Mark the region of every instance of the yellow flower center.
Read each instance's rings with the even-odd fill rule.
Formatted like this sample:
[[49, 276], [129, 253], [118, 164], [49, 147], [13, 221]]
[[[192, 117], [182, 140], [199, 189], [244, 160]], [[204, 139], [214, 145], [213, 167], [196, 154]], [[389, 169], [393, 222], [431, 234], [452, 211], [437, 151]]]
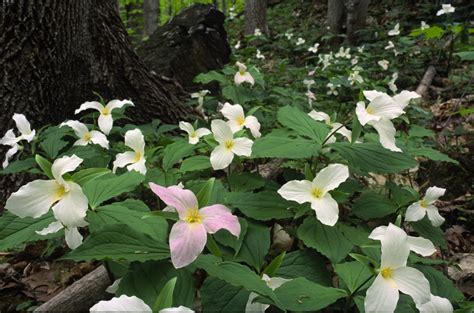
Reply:
[[197, 133], [195, 132], [193, 132], [188, 135], [192, 138], [196, 138], [197, 137]]
[[318, 199], [322, 197], [324, 193], [325, 192], [321, 189], [316, 187], [312, 189], [311, 194], [314, 197]]
[[374, 112], [372, 108], [368, 107], [367, 106], [366, 111], [368, 114], [373, 114]]
[[102, 109], [101, 110], [102, 115], [108, 115], [110, 114], [110, 110], [107, 108], [105, 107]]
[[244, 76], [246, 73], [246, 71], [244, 70], [239, 70], [239, 74], [242, 76]]
[[245, 121], [245, 118], [243, 117], [238, 117], [237, 120], [238, 125], [240, 126], [244, 125]]
[[139, 161], [141, 159], [142, 155], [140, 152], [135, 152], [135, 157], [133, 162], [135, 163]]
[[429, 205], [427, 201], [423, 199], [423, 200], [420, 201], [420, 206], [426, 209]]
[[90, 141], [92, 137], [91, 133], [89, 132], [85, 133], [83, 136], [83, 140], [86, 141]]
[[234, 141], [232, 140], [227, 140], [226, 142], [225, 140], [225, 145], [226, 149], [230, 150], [231, 149], [232, 149], [234, 145]]
[[380, 274], [381, 272], [382, 277], [385, 279], [392, 279], [393, 275], [393, 269], [389, 267], [388, 267], [381, 269]]
[[195, 208], [188, 210], [188, 214], [186, 218], [185, 219], [186, 222], [189, 223], [193, 224], [196, 223], [201, 223], [202, 217], [199, 213], [197, 206], [196, 208]]
[[65, 187], [63, 185], [59, 185], [58, 183], [56, 191], [54, 195], [54, 202], [58, 201], [62, 199], [66, 193], [67, 192]]

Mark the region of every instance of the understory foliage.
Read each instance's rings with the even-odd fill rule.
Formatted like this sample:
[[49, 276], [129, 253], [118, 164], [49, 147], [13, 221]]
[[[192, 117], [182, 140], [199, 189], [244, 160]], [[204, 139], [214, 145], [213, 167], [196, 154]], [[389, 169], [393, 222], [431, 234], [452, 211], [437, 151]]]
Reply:
[[[434, 308], [467, 312], [471, 306], [439, 268], [449, 262], [437, 257], [446, 247], [442, 230], [444, 219], [438, 212], [435, 201], [451, 186], [426, 186], [418, 191], [412, 183], [419, 161], [426, 158], [436, 161], [458, 163], [447, 155], [435, 149], [432, 131], [421, 126], [432, 116], [420, 106], [420, 96], [400, 87], [412, 85], [408, 76], [399, 87], [399, 65], [405, 62], [420, 63], [435, 40], [465, 32], [468, 26], [443, 19], [450, 13], [442, 13], [436, 26], [423, 24], [411, 31], [395, 24], [377, 32], [380, 40], [360, 47], [341, 47], [333, 51], [321, 41], [310, 41], [291, 29], [277, 35], [273, 44], [259, 32], [234, 43], [236, 64], [197, 76], [196, 83], [219, 83], [220, 95], [206, 90], [191, 95], [189, 103], [202, 112], [202, 119], [167, 126], [157, 119], [146, 125], [133, 125], [126, 111], [134, 99], [105, 101], [101, 98], [78, 106], [76, 120], [32, 130], [24, 115], [15, 115], [18, 130], [10, 130], [1, 142], [11, 147], [2, 174], [29, 172], [39, 178], [22, 187], [8, 199], [5, 212], [0, 218], [0, 251], [16, 248], [26, 242], [46, 239], [61, 245], [63, 236], [70, 250], [62, 258], [77, 261], [101, 260], [117, 280], [111, 289], [115, 303], [126, 303], [136, 310], [158, 310], [181, 306], [189, 308], [200, 302], [203, 311], [264, 311], [269, 307], [283, 311], [315, 311], [323, 309], [340, 312], [366, 311], [433, 312]], [[473, 57], [461, 43], [452, 52], [463, 58]], [[93, 310], [107, 309], [106, 303], [100, 303]], [[261, 45], [246, 45], [257, 40]], [[274, 59], [270, 66], [264, 60]]]

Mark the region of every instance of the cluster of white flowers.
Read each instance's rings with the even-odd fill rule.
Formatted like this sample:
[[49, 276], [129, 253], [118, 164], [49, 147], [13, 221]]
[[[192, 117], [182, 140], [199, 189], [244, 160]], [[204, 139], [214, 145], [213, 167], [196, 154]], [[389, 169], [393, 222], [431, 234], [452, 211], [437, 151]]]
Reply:
[[327, 87], [330, 89], [327, 91], [327, 95], [333, 95], [337, 96], [338, 94], [338, 90], [336, 89], [341, 87], [341, 85], [340, 84], [336, 84], [336, 85], [330, 82], [327, 85]]
[[307, 97], [308, 101], [309, 108], [312, 108], [312, 102], [316, 100], [316, 96], [311, 90], [311, 86], [316, 82], [313, 80], [308, 80], [306, 79], [302, 82], [306, 85], [307, 89], [305, 93], [306, 97]]
[[19, 143], [24, 140], [29, 143], [34, 139], [36, 134], [35, 130], [31, 130], [31, 126], [25, 115], [16, 113], [13, 116], [13, 120], [15, 121], [16, 127], [20, 134], [19, 136], [15, 135], [14, 129], [9, 129], [5, 134], [0, 140], [0, 145], [6, 145], [11, 147], [6, 153], [5, 159], [2, 165], [4, 169], [9, 165], [9, 161], [22, 147]]
[[352, 69], [351, 73], [349, 74], [348, 79], [351, 85], [354, 85], [356, 82], [362, 84], [364, 81], [363, 77], [360, 74], [362, 70], [362, 67], [358, 66], [354, 66]]

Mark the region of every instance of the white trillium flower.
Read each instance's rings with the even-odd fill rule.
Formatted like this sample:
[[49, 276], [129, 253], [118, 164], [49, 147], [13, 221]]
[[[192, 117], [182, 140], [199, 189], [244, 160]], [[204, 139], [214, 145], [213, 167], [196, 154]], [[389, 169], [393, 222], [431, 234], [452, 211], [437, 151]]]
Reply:
[[237, 61], [235, 65], [238, 66], [239, 70], [238, 71], [235, 75], [234, 77], [234, 81], [237, 86], [245, 82], [246, 82], [252, 85], [253, 86], [255, 82], [253, 77], [250, 73], [246, 71], [247, 69], [246, 65]]
[[107, 287], [105, 291], [108, 293], [113, 294], [115, 294], [117, 291], [122, 280], [122, 278], [121, 278], [114, 280], [114, 281], [111, 285]]
[[358, 64], [359, 60], [357, 56], [352, 59], [351, 60], [351, 65], [353, 65], [353, 66]]
[[105, 135], [109, 134], [113, 126], [113, 122], [112, 111], [115, 109], [122, 108], [124, 105], [129, 104], [134, 107], [134, 104], [129, 100], [112, 100], [104, 107], [101, 103], [96, 101], [92, 101], [86, 102], [81, 105], [79, 109], [75, 110], [75, 115], [85, 110], [94, 109], [100, 112], [100, 115], [98, 119], [98, 124], [100, 129]]
[[388, 41], [388, 44], [385, 48], [385, 50], [389, 50], [395, 48], [395, 46], [393, 42], [392, 41]]
[[431, 294], [431, 296], [430, 301], [423, 304], [416, 304], [417, 309], [422, 313], [452, 313], [453, 311], [453, 307], [452, 305], [448, 299], [437, 296]]
[[190, 123], [182, 121], [179, 124], [179, 128], [187, 133], [188, 133], [189, 137], [188, 142], [191, 144], [196, 144], [198, 143], [200, 138], [207, 135], [211, 133], [210, 129], [204, 128], [199, 128], [195, 130], [193, 126]]
[[88, 206], [88, 200], [79, 185], [71, 181], [65, 181], [62, 176], [67, 173], [73, 171], [81, 164], [83, 160], [75, 155], [71, 156], [64, 156], [55, 160], [52, 165], [51, 170], [54, 179], [48, 180], [35, 180], [23, 186], [9, 197], [6, 203], [5, 208], [13, 214], [22, 218], [27, 217], [38, 218], [47, 213], [51, 207], [57, 222], [54, 222], [44, 229], [38, 232], [40, 235], [56, 232], [65, 227], [66, 243], [73, 249], [82, 244], [82, 237], [76, 228], [88, 225], [84, 220]]
[[311, 79], [310, 80], [304, 79], [303, 82], [304, 86], [305, 84], [308, 89], [314, 84], [315, 84], [315, 81]]
[[110, 148], [109, 147], [109, 142], [104, 134], [96, 130], [90, 131], [89, 130], [86, 125], [78, 121], [71, 120], [63, 123], [59, 127], [67, 126], [73, 129], [75, 135], [80, 138], [73, 144], [79, 146], [85, 146], [91, 143], [99, 145], [106, 149]]
[[423, 304], [430, 301], [430, 286], [428, 281], [421, 272], [416, 269], [406, 266], [409, 253], [410, 252], [406, 233], [398, 227], [390, 223], [386, 230], [385, 235], [381, 241], [381, 266], [378, 274], [371, 286], [367, 289], [366, 296], [364, 303], [365, 312], [394, 312], [399, 298], [399, 291], [412, 297], [415, 303]]
[[438, 10], [436, 15], [439, 16], [445, 14], [449, 14], [455, 12], [455, 7], [454, 7], [450, 4], [442, 4], [442, 8], [439, 11]]
[[[414, 252], [423, 256], [429, 256], [436, 252], [436, 249], [431, 241], [427, 239], [421, 237], [407, 236], [407, 243], [410, 250]], [[368, 238], [375, 240], [383, 241], [387, 234], [388, 226], [379, 226], [372, 231]]]
[[[328, 136], [337, 129], [336, 133], [338, 133], [347, 138], [350, 143], [352, 135], [352, 132], [340, 123], [331, 121], [330, 117], [327, 113], [323, 112], [318, 112], [314, 110], [307, 114], [312, 118], [317, 121], [324, 121], [327, 125], [331, 127], [331, 130]], [[327, 143], [332, 143], [336, 141], [336, 139], [334, 135], [333, 134], [329, 140], [327, 140]]]
[[384, 59], [379, 61], [378, 60], [377, 64], [382, 67], [383, 70], [387, 70], [390, 62], [387, 60]]
[[364, 44], [363, 46], [358, 47], [357, 50], [359, 53], [363, 53], [365, 48]]
[[314, 45], [308, 48], [308, 51], [313, 53], [317, 53], [318, 51], [318, 49], [320, 45], [319, 43], [315, 43]]
[[294, 34], [290, 32], [286, 32], [285, 35], [288, 40], [291, 40], [294, 35]]
[[356, 69], [354, 69], [350, 74], [348, 78], [349, 81], [351, 85], [353, 85], [357, 82], [361, 84], [365, 81], [364, 80], [362, 76], [360, 74], [360, 70]]
[[388, 82], [388, 86], [390, 90], [394, 93], [399, 89], [395, 83], [398, 78], [398, 72], [396, 72], [392, 74], [392, 79]]
[[326, 225], [333, 226], [337, 222], [339, 213], [338, 204], [328, 192], [335, 189], [349, 177], [349, 171], [347, 165], [337, 164], [331, 164], [320, 171], [312, 182], [307, 180], [295, 180], [288, 182], [279, 189], [278, 192], [284, 199], [294, 201], [300, 204], [308, 202], [311, 203], [311, 208], [315, 210], [317, 219], [322, 223]]
[[178, 307], [174, 307], [162, 309], [158, 312], [161, 313], [194, 313], [194, 310], [191, 309], [184, 306], [180, 306]]
[[343, 49], [345, 48], [341, 47], [340, 47], [339, 51], [335, 54], [335, 57], [338, 58], [343, 58], [350, 59], [351, 57], [350, 52], [350, 48]]
[[241, 45], [241, 41], [240, 40], [235, 44], [234, 48], [237, 50], [240, 49]]
[[99, 302], [90, 308], [90, 312], [98, 312], [102, 313], [107, 312], [133, 312], [148, 313], [152, 313], [152, 309], [142, 300], [138, 297], [134, 296], [121, 295], [120, 297], [115, 297], [110, 300], [103, 300]]
[[[271, 306], [269, 305], [256, 302], [252, 301], [259, 296], [259, 295], [253, 292], [251, 292], [249, 296], [249, 298], [246, 305], [245, 312], [259, 313], [263, 313], [267, 309]], [[263, 273], [262, 280], [266, 281], [264, 282], [268, 285], [267, 286], [274, 290], [282, 285], [287, 282], [291, 280], [292, 279], [287, 279], [279, 277], [269, 277], [268, 275], [264, 274]]]
[[263, 55], [259, 49], [257, 49], [256, 58], [258, 59], [265, 60], [265, 56]]
[[427, 213], [428, 218], [431, 222], [433, 226], [437, 227], [443, 224], [445, 220], [439, 213], [437, 207], [433, 205], [439, 198], [445, 194], [446, 189], [433, 186], [427, 189], [424, 198], [412, 204], [407, 208], [406, 215], [406, 221], [416, 221], [421, 220]]
[[190, 94], [191, 98], [197, 98], [198, 100], [198, 108], [202, 108], [204, 102], [204, 98], [208, 93], [209, 95], [210, 91], [206, 89], [198, 92], [192, 93]]
[[245, 117], [244, 111], [241, 105], [238, 104], [232, 105], [230, 103], [226, 102], [223, 107], [220, 111], [227, 120], [228, 118], [228, 124], [234, 134], [245, 127], [249, 129], [254, 137], [257, 138], [261, 136], [260, 129], [261, 126], [257, 118], [253, 116], [249, 116]]
[[258, 28], [257, 27], [254, 31], [254, 36], [262, 36], [262, 33], [260, 29]]
[[421, 25], [420, 29], [422, 30], [426, 30], [426, 29], [430, 28], [430, 24], [429, 26], [425, 21], [421, 21]]
[[315, 94], [312, 91], [308, 89], [306, 93], [304, 94], [307, 96], [308, 100], [309, 108], [312, 108], [312, 102], [317, 99], [316, 98]]
[[305, 39], [304, 39], [300, 37], [297, 39], [296, 45], [298, 46], [304, 44], [306, 42]]
[[211, 153], [210, 157], [210, 161], [213, 168], [215, 170], [223, 169], [227, 167], [231, 164], [235, 154], [239, 156], [250, 156], [253, 143], [254, 142], [247, 138], [233, 138], [233, 133], [229, 125], [222, 120], [213, 120], [211, 123], [211, 127], [214, 138], [219, 144]]
[[327, 87], [330, 89], [327, 91], [327, 95], [336, 95], [337, 97], [338, 93], [337, 88], [341, 87], [340, 86], [339, 84], [337, 85], [332, 84], [334, 83], [329, 82], [327, 85]]
[[[421, 97], [418, 93], [411, 91], [404, 90], [398, 94], [397, 94], [392, 97], [388, 96], [386, 93], [375, 90], [370, 90], [368, 91], [363, 91], [364, 96], [370, 101], [372, 101], [378, 97], [381, 96], [386, 96], [390, 97], [392, 101], [399, 105], [402, 110], [406, 108], [412, 99], [416, 99]], [[393, 77], [398, 77], [398, 73], [395, 73]]]
[[9, 160], [17, 153], [20, 148], [18, 144], [21, 140], [25, 140], [30, 143], [34, 138], [36, 134], [35, 130], [31, 130], [31, 127], [29, 122], [23, 114], [15, 113], [12, 118], [15, 122], [17, 129], [20, 133], [20, 135], [16, 136], [13, 129], [9, 129], [5, 134], [0, 140], [0, 145], [6, 145], [11, 147], [6, 153], [4, 161], [2, 165], [4, 169], [9, 165]]
[[129, 151], [122, 153], [117, 154], [114, 162], [113, 163], [113, 172], [115, 172], [117, 168], [121, 168], [126, 166], [129, 171], [135, 170], [145, 175], [147, 171], [145, 164], [146, 161], [144, 157], [145, 151], [145, 144], [144, 137], [140, 129], [136, 128], [137, 129], [130, 130], [125, 133], [125, 145], [131, 148], [134, 151]]
[[388, 32], [388, 36], [396, 36], [400, 34], [400, 25], [398, 22], [393, 29]]

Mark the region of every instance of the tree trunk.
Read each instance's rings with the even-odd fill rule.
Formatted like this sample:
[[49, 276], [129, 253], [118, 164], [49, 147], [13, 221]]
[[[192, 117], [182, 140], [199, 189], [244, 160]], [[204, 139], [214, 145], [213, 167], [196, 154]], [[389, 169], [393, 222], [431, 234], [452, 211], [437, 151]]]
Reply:
[[343, 29], [344, 18], [345, 12], [345, 8], [343, 0], [328, 0], [327, 23], [328, 21], [329, 30], [334, 34], [341, 34]]
[[159, 0], [144, 0], [144, 6], [143, 10], [144, 20], [144, 35], [146, 36], [150, 36], [157, 28], [159, 24], [159, 20], [160, 8]]
[[[185, 95], [181, 87], [172, 81], [163, 79], [144, 65], [131, 47], [127, 32], [122, 23], [116, 9], [116, 0], [16, 0], [11, 2], [0, 4], [0, 110], [0, 136], [13, 126], [12, 115], [16, 112], [25, 114], [36, 130], [49, 123], [59, 123], [68, 118], [74, 118], [74, 111], [81, 103], [95, 99], [94, 91], [100, 94], [106, 99], [130, 99], [136, 104], [135, 108], [127, 109], [128, 116], [138, 123], [147, 122], [154, 118], [159, 118], [166, 123], [175, 123], [191, 113], [183, 104], [179, 96]], [[0, 180], [0, 209], [11, 190], [16, 190], [19, 183], [11, 184], [12, 177], [2, 176]]]
[[245, 0], [245, 20], [244, 33], [247, 35], [254, 34], [256, 28], [261, 29], [261, 32], [268, 35], [269, 32], [266, 19], [267, 0]]
[[355, 45], [357, 41], [357, 37], [356, 32], [364, 27], [366, 22], [368, 7], [370, 0], [348, 0], [346, 3], [347, 13], [346, 26], [346, 30], [347, 40], [350, 45]]

